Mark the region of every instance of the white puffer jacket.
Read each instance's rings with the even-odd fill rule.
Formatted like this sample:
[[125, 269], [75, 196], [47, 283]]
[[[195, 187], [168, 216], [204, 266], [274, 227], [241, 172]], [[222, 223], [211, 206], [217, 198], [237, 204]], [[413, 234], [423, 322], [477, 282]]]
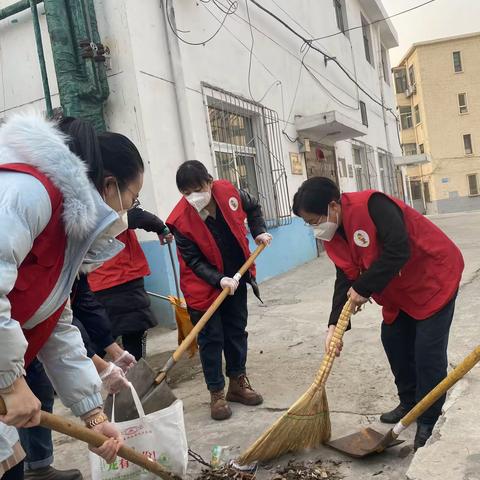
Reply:
[[[14, 116], [0, 128], [0, 164], [15, 163], [26, 163], [35, 167], [47, 176], [63, 194], [64, 210], [63, 218], [67, 234], [67, 249], [63, 268], [58, 282], [47, 300], [23, 327], [29, 329], [44, 321], [68, 299], [76, 276], [83, 263], [101, 263], [116, 255], [124, 245], [108, 235], [108, 228], [119, 218], [115, 211], [106, 205], [87, 177], [85, 164], [69, 150], [65, 143], [65, 138], [51, 123], [36, 115]], [[43, 185], [31, 175], [13, 172], [0, 171], [0, 389], [7, 388], [17, 378], [25, 373], [23, 359], [27, 346], [20, 324], [10, 315], [10, 304], [7, 296], [15, 284], [18, 268], [29, 252], [35, 239], [47, 225], [51, 216], [51, 206], [49, 197]], [[70, 309], [66, 307], [56, 328], [38, 356], [63, 403], [79, 416], [102, 404], [100, 392], [101, 382], [93, 364], [88, 358], [78, 329], [71, 325], [72, 315]], [[17, 440], [16, 430], [0, 423], [0, 462], [12, 454], [11, 447]]]

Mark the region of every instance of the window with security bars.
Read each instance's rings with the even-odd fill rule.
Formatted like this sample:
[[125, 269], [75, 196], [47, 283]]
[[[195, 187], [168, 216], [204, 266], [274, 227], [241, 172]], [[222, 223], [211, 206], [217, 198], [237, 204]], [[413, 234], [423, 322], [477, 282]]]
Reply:
[[404, 144], [403, 147], [404, 154], [405, 156], [416, 155], [417, 153], [417, 144], [415, 143], [407, 143], [409, 144]]
[[412, 111], [411, 107], [410, 106], [406, 106], [404, 107], [399, 107], [401, 129], [404, 130], [408, 129], [413, 128]]
[[245, 190], [260, 200], [266, 221], [270, 227], [291, 223], [291, 210], [288, 191], [286, 171], [284, 166], [279, 121], [277, 113], [263, 106], [215, 87], [202, 84], [208, 115], [212, 149], [217, 177], [228, 180], [238, 188]]
[[394, 70], [394, 77], [396, 93], [398, 94], [403, 93], [407, 90], [408, 85], [407, 82], [407, 77], [405, 68], [401, 68], [399, 69]]
[[399, 177], [401, 174], [398, 170], [394, 163], [393, 156], [386, 151], [378, 149], [378, 158], [380, 178], [380, 186], [383, 192], [400, 198], [401, 191], [399, 188]]
[[359, 141], [352, 141], [352, 149], [355, 178], [357, 186], [357, 190], [360, 191], [367, 189], [377, 188], [377, 171], [375, 165], [375, 152], [372, 146]]

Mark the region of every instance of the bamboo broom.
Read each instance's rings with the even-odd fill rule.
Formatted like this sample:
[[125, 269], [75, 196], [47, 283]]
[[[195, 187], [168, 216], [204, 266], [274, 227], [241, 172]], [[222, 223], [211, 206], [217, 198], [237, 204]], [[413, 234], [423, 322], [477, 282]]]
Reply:
[[330, 439], [331, 429], [327, 397], [325, 390], [325, 385], [334, 361], [336, 348], [341, 342], [344, 334], [349, 324], [354, 309], [353, 305], [349, 299], [342, 310], [331, 341], [329, 351], [325, 353], [322, 363], [313, 383], [309, 388], [290, 408], [283, 416], [279, 419], [242, 454], [238, 461], [241, 466], [258, 461], [267, 461], [278, 457], [286, 453], [315, 448]]

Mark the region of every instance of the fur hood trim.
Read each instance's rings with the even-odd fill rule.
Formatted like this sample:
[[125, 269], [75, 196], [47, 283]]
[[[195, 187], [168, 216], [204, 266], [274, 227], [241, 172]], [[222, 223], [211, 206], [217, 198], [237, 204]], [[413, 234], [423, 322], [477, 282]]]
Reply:
[[70, 151], [66, 144], [67, 138], [57, 127], [55, 123], [48, 121], [40, 114], [18, 114], [11, 117], [0, 127], [0, 164], [13, 163], [23, 163], [33, 166], [50, 179], [62, 194], [64, 208], [63, 217], [67, 235], [83, 239], [94, 226], [97, 212], [94, 196], [97, 192], [88, 177], [86, 164]]

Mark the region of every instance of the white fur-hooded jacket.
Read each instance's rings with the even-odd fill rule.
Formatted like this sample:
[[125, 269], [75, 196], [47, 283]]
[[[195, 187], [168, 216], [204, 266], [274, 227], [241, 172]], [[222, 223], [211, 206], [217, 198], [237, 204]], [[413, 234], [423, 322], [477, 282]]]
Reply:
[[[65, 143], [65, 138], [53, 124], [36, 115], [22, 115], [13, 117], [0, 128], [0, 164], [15, 163], [25, 163], [34, 166], [52, 180], [63, 195], [64, 207], [63, 219], [67, 234], [67, 246], [64, 265], [59, 281], [47, 300], [23, 327], [32, 328], [46, 319], [67, 300], [77, 273], [83, 263], [100, 263], [114, 256], [121, 248], [121, 244], [108, 235], [108, 229], [118, 219], [118, 215], [104, 203], [100, 196], [88, 179], [85, 164], [69, 150]], [[0, 170], [0, 390], [9, 387], [15, 379], [24, 374], [23, 359], [27, 344], [19, 323], [11, 317], [8, 296], [16, 281], [18, 268], [29, 252], [35, 239], [47, 225], [51, 216], [51, 206], [49, 197], [41, 182], [30, 175]], [[67, 306], [55, 330], [40, 352], [38, 356], [62, 401], [77, 417], [102, 404], [100, 392], [101, 382], [92, 362], [88, 358], [78, 329], [71, 325], [71, 311]], [[16, 437], [14, 430], [0, 423], [0, 461], [8, 457]]]

